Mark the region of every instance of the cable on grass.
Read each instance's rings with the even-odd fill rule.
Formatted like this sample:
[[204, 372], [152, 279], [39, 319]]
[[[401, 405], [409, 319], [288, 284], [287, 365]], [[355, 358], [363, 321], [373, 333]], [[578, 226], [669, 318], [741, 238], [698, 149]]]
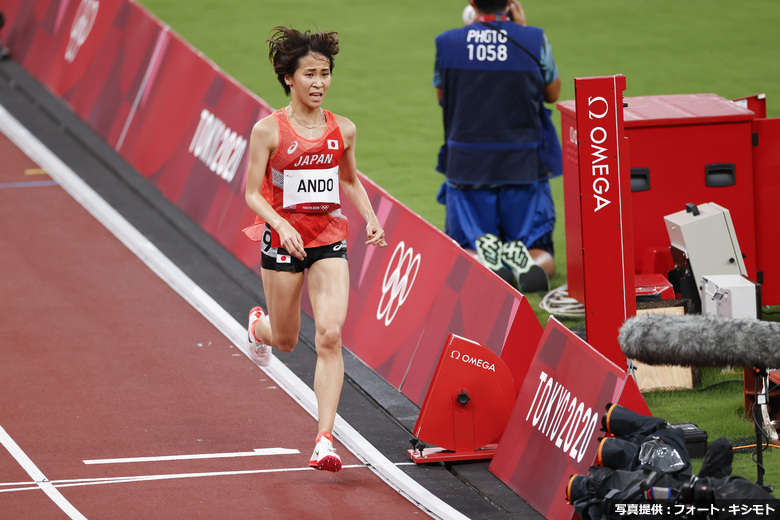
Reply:
[[[750, 444], [752, 445], [736, 446], [732, 447], [732, 450], [751, 449], [757, 448], [757, 444]], [[779, 448], [780, 450], [780, 446], [774, 444], [770, 444], [766, 445], [762, 444], [763, 448], [765, 449], [770, 447], [775, 448]]]
[[564, 284], [547, 292], [540, 302], [539, 307], [552, 315], [577, 318], [585, 316], [585, 309], [583, 304], [568, 296], [568, 285]]
[[703, 392], [717, 387], [723, 385], [727, 384], [738, 383], [742, 384], [744, 383], [743, 379], [733, 379], [731, 380], [726, 380], [711, 384], [705, 387], [700, 388], [696, 389], [696, 392]]

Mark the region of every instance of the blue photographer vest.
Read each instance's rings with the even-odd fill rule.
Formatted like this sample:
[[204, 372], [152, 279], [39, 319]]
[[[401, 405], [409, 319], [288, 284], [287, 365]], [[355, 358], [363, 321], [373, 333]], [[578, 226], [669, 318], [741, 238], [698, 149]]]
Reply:
[[[497, 28], [500, 32], [476, 22], [464, 27], [447, 31], [436, 37], [436, 65], [441, 81], [445, 143], [440, 153], [437, 170], [445, 175], [448, 181], [460, 185], [478, 185], [523, 184], [561, 174], [560, 142], [543, 100], [544, 81], [539, 63], [544, 37], [543, 29], [533, 27], [523, 27], [509, 21], [492, 21], [487, 24]], [[508, 38], [520, 44], [532, 54], [532, 58]]]

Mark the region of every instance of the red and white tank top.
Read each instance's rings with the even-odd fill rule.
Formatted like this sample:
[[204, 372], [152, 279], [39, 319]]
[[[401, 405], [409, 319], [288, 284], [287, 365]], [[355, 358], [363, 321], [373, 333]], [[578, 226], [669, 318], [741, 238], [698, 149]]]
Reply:
[[[286, 220], [300, 233], [305, 247], [317, 247], [341, 241], [348, 237], [348, 223], [340, 208], [340, 194], [338, 178], [339, 161], [344, 149], [344, 142], [334, 114], [323, 109], [327, 124], [325, 132], [319, 139], [310, 140], [302, 137], [294, 131], [284, 109], [279, 109], [273, 113], [278, 126], [279, 140], [277, 148], [269, 159], [262, 188], [262, 194], [276, 212]], [[261, 241], [265, 222], [257, 216], [254, 224], [244, 229], [244, 233], [253, 241]], [[271, 247], [281, 247], [278, 232], [271, 230]]]

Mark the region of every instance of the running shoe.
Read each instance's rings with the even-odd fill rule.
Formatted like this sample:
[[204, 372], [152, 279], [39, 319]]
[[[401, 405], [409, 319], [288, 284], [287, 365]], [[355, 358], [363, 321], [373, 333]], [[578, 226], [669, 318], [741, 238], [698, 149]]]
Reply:
[[342, 465], [341, 459], [335, 452], [333, 445], [332, 433], [327, 432], [320, 432], [317, 437], [317, 441], [313, 452], [309, 462], [309, 466], [315, 469], [336, 472], [340, 470]]
[[499, 237], [493, 234], [487, 233], [477, 238], [475, 242], [475, 250], [478, 258], [481, 263], [489, 268], [505, 281], [511, 285], [515, 286], [516, 282], [514, 277], [511, 272], [503, 265], [501, 256], [503, 245]]
[[266, 315], [265, 311], [259, 307], [253, 307], [249, 313], [248, 328], [248, 338], [247, 345], [250, 357], [254, 361], [260, 366], [269, 366], [272, 354], [272, 347], [257, 339], [254, 332], [255, 324]]
[[503, 245], [499, 237], [493, 234], [487, 233], [482, 235], [475, 240], [475, 249], [480, 262], [492, 270], [497, 271], [503, 267], [501, 256]]
[[534, 263], [527, 272], [520, 274], [517, 278], [517, 284], [518, 290], [525, 293], [538, 292], [548, 292], [550, 288], [550, 284], [548, 276], [542, 267]]
[[515, 277], [517, 288], [522, 292], [545, 292], [549, 290], [549, 280], [544, 270], [538, 265], [534, 261], [525, 245], [519, 240], [504, 243], [502, 248], [501, 259], [504, 265], [506, 265]]

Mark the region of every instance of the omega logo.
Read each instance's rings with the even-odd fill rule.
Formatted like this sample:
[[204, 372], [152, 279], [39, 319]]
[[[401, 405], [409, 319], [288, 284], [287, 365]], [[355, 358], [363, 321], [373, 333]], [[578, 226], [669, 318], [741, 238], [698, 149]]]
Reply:
[[485, 360], [471, 356], [467, 354], [461, 354], [461, 352], [457, 350], [453, 350], [450, 354], [450, 358], [456, 360], [462, 361], [464, 363], [472, 365], [485, 370], [496, 372], [495, 364]]
[[395, 317], [399, 309], [406, 300], [416, 279], [421, 261], [421, 254], [414, 254], [413, 248], [406, 248], [404, 242], [400, 241], [394, 251], [385, 273], [382, 285], [382, 294], [377, 311], [377, 320], [383, 320], [388, 327]]

